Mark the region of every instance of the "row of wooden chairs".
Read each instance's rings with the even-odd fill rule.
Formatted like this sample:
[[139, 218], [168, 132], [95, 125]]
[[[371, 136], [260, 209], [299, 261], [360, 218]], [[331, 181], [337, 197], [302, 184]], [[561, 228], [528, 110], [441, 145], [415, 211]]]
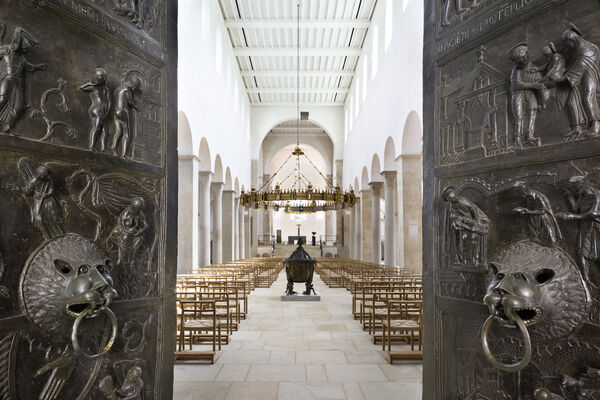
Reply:
[[[423, 297], [422, 275], [412, 270], [381, 266], [377, 264], [348, 259], [319, 259], [316, 269], [322, 279], [328, 286], [346, 288], [352, 294], [352, 314], [360, 323], [363, 329], [371, 335], [373, 343], [381, 343], [390, 363], [397, 359], [422, 359], [423, 321], [422, 315]], [[410, 351], [392, 351], [392, 344], [410, 344]]]
[[[276, 279], [282, 268], [282, 263], [280, 259], [247, 259], [226, 264], [214, 265], [208, 268], [194, 269], [178, 275], [176, 295], [177, 300], [176, 359], [186, 359], [207, 360], [213, 364], [216, 360], [216, 352], [229, 343], [230, 337], [239, 327], [240, 322], [247, 317], [248, 309], [248, 294], [257, 287], [269, 287]], [[212, 351], [193, 351], [193, 345], [212, 344]]]

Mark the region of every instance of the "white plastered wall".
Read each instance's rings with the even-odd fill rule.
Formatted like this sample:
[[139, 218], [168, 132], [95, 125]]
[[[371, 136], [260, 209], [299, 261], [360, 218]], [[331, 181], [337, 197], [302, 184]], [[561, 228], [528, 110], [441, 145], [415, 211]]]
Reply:
[[[215, 172], [215, 157], [220, 156], [223, 170], [229, 168], [233, 179], [246, 187], [250, 186], [251, 174], [250, 152], [243, 150], [249, 148], [251, 143], [250, 126], [251, 109], [245, 89], [217, 1], [179, 0], [178, 30], [179, 40], [178, 79], [178, 100], [180, 129], [184, 128], [185, 132], [179, 132], [180, 143], [179, 148], [181, 173], [179, 185], [180, 189], [179, 238], [178, 271], [199, 266], [199, 214], [198, 199], [200, 195], [198, 184], [198, 175], [204, 171]], [[200, 151], [202, 139], [207, 151]], [[213, 182], [217, 176], [212, 175]]]
[[[355, 77], [344, 108], [343, 180], [345, 189], [355, 184], [356, 178], [361, 181], [363, 166], [370, 170], [373, 158], [376, 153], [382, 161], [382, 170], [394, 170], [398, 172], [395, 211], [396, 221], [396, 264], [403, 266], [404, 252], [404, 225], [408, 222], [403, 220], [403, 189], [403, 156], [415, 153], [414, 146], [403, 146], [403, 137], [405, 132], [415, 133], [418, 128], [418, 135], [422, 138], [421, 123], [414, 123], [415, 117], [418, 121], [422, 121], [422, 88], [423, 2], [419, 0], [383, 0], [378, 3], [365, 42]], [[393, 161], [385, 154], [386, 142], [391, 136], [394, 146]], [[369, 176], [369, 180], [377, 180], [377, 177]], [[420, 146], [416, 152], [420, 153]]]

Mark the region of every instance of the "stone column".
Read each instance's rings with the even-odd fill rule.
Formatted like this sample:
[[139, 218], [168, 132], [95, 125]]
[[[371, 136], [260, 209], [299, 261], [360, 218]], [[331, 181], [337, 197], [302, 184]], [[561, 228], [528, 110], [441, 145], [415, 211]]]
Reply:
[[347, 246], [349, 250], [348, 257], [353, 259], [357, 259], [356, 254], [356, 250], [357, 250], [355, 233], [356, 225], [355, 219], [356, 209], [356, 205], [350, 209], [349, 222], [349, 236]]
[[[348, 222], [347, 217], [344, 221], [345, 215], [345, 210], [341, 208], [337, 208], [335, 212], [335, 233], [331, 233], [336, 235], [337, 249], [337, 257], [346, 257], [346, 249], [348, 248], [351, 241], [351, 238], [344, 236], [344, 227]], [[335, 160], [334, 162], [335, 180], [334, 184], [343, 187], [343, 160]]]
[[200, 171], [198, 174], [198, 190], [199, 194], [198, 199], [198, 217], [199, 221], [198, 226], [198, 243], [199, 241], [198, 250], [199, 255], [198, 258], [198, 266], [201, 267], [210, 266], [211, 222], [211, 217], [210, 196], [212, 173], [209, 171]]
[[237, 194], [234, 194], [234, 241], [233, 245], [234, 249], [234, 260], [240, 260], [239, 252], [240, 248], [239, 244], [240, 240], [239, 233], [240, 233], [239, 212], [240, 207], [239, 204], [239, 197], [237, 197]]
[[372, 220], [371, 216], [372, 212], [372, 197], [370, 188], [361, 189], [361, 235], [362, 245], [361, 259], [368, 262], [372, 261]]
[[213, 217], [214, 215], [213, 224], [213, 264], [221, 264], [223, 261], [223, 215], [222, 211], [223, 193], [223, 182], [213, 182], [211, 186], [214, 194], [213, 203]]
[[404, 245], [404, 254], [405, 268], [410, 268], [421, 272], [422, 264], [422, 163], [422, 159], [421, 155], [402, 155], [402, 179], [404, 188], [403, 195]]
[[362, 228], [361, 205], [362, 200], [361, 197], [356, 197], [356, 203], [354, 209], [355, 214], [354, 215], [354, 246], [355, 250], [353, 259], [354, 257], [357, 261], [362, 259]]
[[222, 195], [222, 262], [230, 262], [234, 260], [235, 230], [235, 211], [234, 196], [235, 192], [229, 189], [227, 190], [223, 190]]
[[372, 235], [372, 262], [378, 264], [381, 262], [381, 211], [381, 189], [383, 186], [383, 182], [374, 181], [369, 183], [371, 187], [372, 207], [371, 215]]
[[198, 236], [199, 231], [198, 224], [198, 181], [195, 177], [198, 171], [198, 158], [193, 155], [180, 155], [178, 163], [178, 236], [177, 240], [178, 244], [177, 267], [178, 272], [182, 273], [191, 269], [199, 265]]
[[[267, 240], [266, 236], [270, 237], [271, 233], [271, 210], [267, 209], [261, 208], [262, 212], [262, 228], [261, 235], [263, 236], [263, 240]], [[262, 180], [263, 190], [269, 190], [270, 185], [264, 186], [268, 181], [270, 178], [269, 174], [264, 174]]]
[[244, 259], [245, 257], [247, 240], [246, 239], [245, 228], [246, 224], [245, 217], [245, 207], [240, 205], [239, 204], [238, 210], [239, 214], [238, 218], [239, 226], [239, 238], [238, 243], [239, 251], [239, 255], [238, 259]]
[[395, 257], [395, 248], [396, 244], [395, 237], [395, 223], [396, 219], [395, 212], [395, 186], [397, 173], [394, 171], [385, 171], [381, 173], [384, 175], [385, 192], [384, 196], [385, 202], [384, 238], [384, 262], [386, 266], [396, 266]]
[[245, 255], [248, 257], [256, 257], [258, 253], [258, 245], [257, 241], [258, 237], [258, 210], [251, 206], [248, 211], [249, 213], [249, 228], [247, 233], [249, 237], [250, 249], [249, 253]]

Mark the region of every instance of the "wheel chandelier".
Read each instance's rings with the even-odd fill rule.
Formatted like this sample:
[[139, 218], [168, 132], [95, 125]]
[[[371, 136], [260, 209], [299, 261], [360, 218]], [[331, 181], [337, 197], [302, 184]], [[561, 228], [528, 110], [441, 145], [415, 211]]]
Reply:
[[[343, 191], [340, 185], [336, 185], [322, 173], [304, 152], [299, 144], [300, 122], [301, 118], [300, 107], [300, 21], [300, 3], [297, 7], [297, 117], [296, 131], [297, 141], [295, 148], [287, 159], [262, 187], [257, 191], [253, 186], [249, 193], [242, 188], [240, 199], [240, 204], [244, 206], [267, 210], [272, 209], [276, 211], [282, 210], [287, 213], [298, 214], [308, 214], [320, 211], [328, 211], [347, 208], [354, 206], [356, 198], [352, 187], [349, 192]], [[315, 189], [312, 184], [301, 171], [300, 158], [305, 158], [324, 180], [326, 189]], [[294, 156], [296, 160], [296, 166], [293, 171], [273, 188], [272, 184], [280, 171]], [[291, 189], [281, 189], [281, 185], [287, 181], [294, 174], [295, 180]]]

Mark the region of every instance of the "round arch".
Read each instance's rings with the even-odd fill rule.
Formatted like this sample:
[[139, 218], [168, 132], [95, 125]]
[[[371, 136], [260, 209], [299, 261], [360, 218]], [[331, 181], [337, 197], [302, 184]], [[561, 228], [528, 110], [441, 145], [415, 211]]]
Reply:
[[402, 141], [402, 154], [415, 155], [422, 155], [422, 130], [420, 118], [416, 111], [411, 111], [408, 115], [404, 127]]
[[371, 166], [371, 181], [374, 181], [378, 182], [382, 181], [381, 170], [381, 165], [380, 160], [378, 154], [375, 153], [373, 156]]
[[214, 171], [213, 182], [224, 182], [223, 169], [221, 158], [221, 157], [218, 153], [215, 158], [215, 164]]
[[189, 121], [186, 115], [183, 111], [178, 111], [178, 138], [177, 147], [179, 155], [193, 155], [193, 140], [190, 126]]
[[233, 190], [233, 182], [230, 168], [229, 165], [226, 169], [225, 178], [225, 183], [224, 190]]
[[396, 169], [395, 162], [396, 158], [395, 149], [395, 144], [393, 139], [390, 135], [386, 141], [384, 153], [384, 171], [392, 171]]
[[198, 155], [200, 159], [199, 166], [199, 171], [206, 171], [210, 172], [212, 164], [211, 159], [209, 146], [207, 141], [205, 137], [202, 137], [200, 143], [199, 148]]
[[361, 178], [361, 186], [362, 190], [367, 190], [365, 189], [369, 188], [369, 175], [368, 170], [366, 166], [363, 166]]

